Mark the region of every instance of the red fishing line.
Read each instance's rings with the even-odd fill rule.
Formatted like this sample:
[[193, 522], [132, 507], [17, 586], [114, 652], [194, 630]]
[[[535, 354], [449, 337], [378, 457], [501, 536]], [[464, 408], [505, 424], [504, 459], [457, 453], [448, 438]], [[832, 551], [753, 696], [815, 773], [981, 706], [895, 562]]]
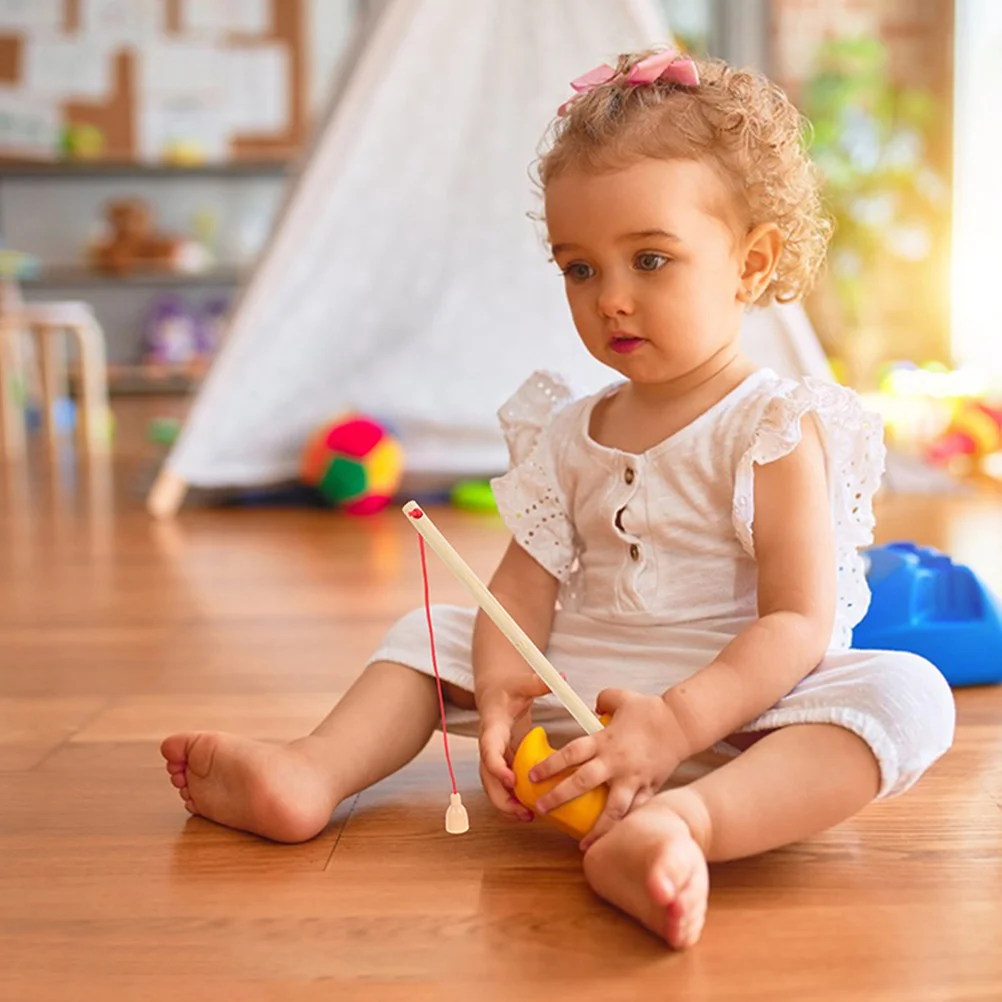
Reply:
[[429, 581], [428, 576], [424, 536], [419, 536], [420, 553], [424, 585], [425, 606], [430, 639], [431, 655], [436, 681], [441, 715], [443, 739], [445, 754], [452, 786], [453, 794], [458, 792], [449, 749], [444, 698], [441, 680], [438, 667], [431, 611]]

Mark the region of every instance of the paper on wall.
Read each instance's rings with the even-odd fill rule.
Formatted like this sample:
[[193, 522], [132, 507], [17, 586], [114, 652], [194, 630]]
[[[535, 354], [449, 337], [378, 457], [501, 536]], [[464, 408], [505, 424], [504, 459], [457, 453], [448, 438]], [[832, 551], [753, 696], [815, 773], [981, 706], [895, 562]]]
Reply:
[[35, 96], [30, 96], [19, 90], [5, 88], [0, 94], [0, 153], [6, 156], [16, 157], [52, 159], [57, 155], [61, 136], [61, 118], [58, 106], [54, 101]]
[[144, 47], [140, 68], [138, 102], [138, 140], [141, 159], [149, 161], [178, 160], [215, 162], [226, 158], [229, 151], [229, 111], [227, 97], [228, 76], [225, 51], [211, 44], [173, 41], [166, 41]]
[[288, 49], [283, 44], [230, 49], [226, 56], [228, 75], [226, 92], [229, 108], [229, 126], [235, 132], [260, 134], [283, 133], [288, 125], [290, 110], [290, 70]]
[[195, 95], [204, 100], [220, 101], [227, 84], [227, 72], [225, 64], [225, 53], [215, 46], [201, 43], [177, 42], [172, 41], [149, 45], [144, 48], [140, 71], [140, 90], [145, 95], [155, 94], [166, 95]]
[[107, 43], [130, 44], [141, 44], [155, 39], [165, 31], [165, 9], [160, 0], [80, 0], [80, 22], [83, 32]]
[[24, 86], [32, 94], [63, 98], [104, 99], [111, 93], [112, 79], [110, 51], [107, 45], [93, 41], [83, 39], [79, 40], [28, 41], [25, 47]]
[[271, 30], [272, 16], [271, 0], [182, 0], [181, 23], [183, 31], [208, 36], [219, 36], [234, 33], [253, 35], [265, 35]]
[[138, 122], [138, 140], [140, 159], [149, 162], [160, 162], [166, 160], [194, 162], [218, 162], [227, 159], [229, 152], [229, 137], [225, 107], [210, 101], [201, 101], [195, 98], [160, 95], [151, 95], [144, 103]]
[[63, 0], [0, 0], [0, 30], [14, 30], [30, 34], [34, 31], [51, 32], [61, 30], [63, 26]]

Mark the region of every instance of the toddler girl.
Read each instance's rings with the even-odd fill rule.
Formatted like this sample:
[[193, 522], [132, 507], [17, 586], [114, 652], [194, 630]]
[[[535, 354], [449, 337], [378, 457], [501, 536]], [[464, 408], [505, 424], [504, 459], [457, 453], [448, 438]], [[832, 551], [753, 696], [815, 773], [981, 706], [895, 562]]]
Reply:
[[[584, 737], [491, 622], [473, 609], [439, 606], [432, 613], [452, 729], [479, 734], [482, 784], [493, 803], [508, 815], [532, 820], [512, 795], [511, 750], [533, 720], [568, 742], [535, 772], [534, 780], [579, 767], [537, 806], [543, 812], [605, 782], [610, 788], [606, 812], [582, 844], [586, 877], [597, 892], [681, 948], [699, 939], [708, 899], [707, 863], [757, 854], [812, 835], [855, 814], [870, 801], [903, 792], [951, 745], [954, 723], [952, 693], [935, 667], [910, 654], [851, 650], [851, 630], [864, 614], [869, 597], [858, 547], [871, 541], [872, 506], [883, 464], [881, 426], [844, 387], [757, 370], [742, 353], [738, 338], [743, 310], [802, 297], [822, 260], [829, 229], [821, 211], [817, 176], [801, 145], [801, 119], [782, 92], [759, 75], [660, 50], [623, 57], [573, 82], [578, 95], [562, 108], [539, 166], [548, 238], [584, 348], [622, 377], [601, 393], [575, 402], [559, 378], [538, 372], [506, 404], [500, 414], [513, 465], [494, 485], [499, 508], [514, 537], [490, 585], [495, 595], [581, 695], [613, 718], [601, 733]], [[282, 748], [226, 734], [187, 733], [168, 737], [161, 747], [173, 780], [190, 812], [280, 841], [308, 840], [326, 825], [336, 804], [408, 763], [429, 741], [439, 713], [423, 608], [395, 624], [357, 682], [314, 733]], [[705, 751], [724, 763], [685, 785], [665, 786], [680, 766]]]

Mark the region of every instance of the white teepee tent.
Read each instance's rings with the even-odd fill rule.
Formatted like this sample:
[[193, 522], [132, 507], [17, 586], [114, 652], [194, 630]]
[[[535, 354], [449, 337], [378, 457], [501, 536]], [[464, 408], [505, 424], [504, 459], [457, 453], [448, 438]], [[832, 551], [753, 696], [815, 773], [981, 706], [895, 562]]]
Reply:
[[[403, 440], [410, 475], [448, 479], [500, 472], [507, 459], [494, 412], [534, 368], [557, 370], [585, 392], [611, 381], [611, 374], [584, 353], [573, 330], [557, 271], [547, 263], [539, 229], [526, 215], [538, 206], [528, 170], [547, 124], [569, 92], [568, 81], [615, 54], [663, 41], [668, 35], [657, 0], [389, 0], [358, 53], [258, 267], [234, 312], [226, 343], [150, 496], [150, 510], [161, 516], [175, 512], [189, 486], [247, 486], [280, 481], [296, 475], [302, 443], [319, 422], [353, 407], [388, 421]], [[779, 371], [827, 373], [826, 363], [802, 311], [786, 307], [749, 314], [749, 350]]]

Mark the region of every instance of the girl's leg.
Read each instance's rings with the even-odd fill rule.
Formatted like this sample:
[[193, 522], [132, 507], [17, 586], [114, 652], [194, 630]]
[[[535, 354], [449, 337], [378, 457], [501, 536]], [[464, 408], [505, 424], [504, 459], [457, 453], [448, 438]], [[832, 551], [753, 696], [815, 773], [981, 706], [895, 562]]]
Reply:
[[[440, 715], [435, 679], [397, 663], [381, 662], [370, 665], [312, 734], [283, 746], [219, 732], [190, 732], [171, 735], [160, 746], [173, 782], [191, 813], [281, 842], [302, 842], [322, 832], [338, 803], [403, 767], [427, 745]], [[451, 701], [471, 707], [473, 696], [446, 685]]]
[[809, 837], [854, 815], [875, 797], [880, 785], [880, 770], [870, 747], [851, 731], [825, 723], [784, 727], [765, 736], [732, 761], [688, 786], [663, 792], [622, 821], [588, 850], [585, 859], [586, 878], [598, 894], [634, 917], [679, 949], [697, 942], [705, 917], [708, 889], [707, 861], [724, 861], [754, 855]]

